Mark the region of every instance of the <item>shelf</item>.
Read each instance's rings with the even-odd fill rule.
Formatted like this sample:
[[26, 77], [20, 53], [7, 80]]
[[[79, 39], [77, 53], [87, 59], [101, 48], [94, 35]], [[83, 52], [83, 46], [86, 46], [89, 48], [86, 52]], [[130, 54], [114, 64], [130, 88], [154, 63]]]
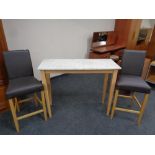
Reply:
[[150, 66], [154, 66], [155, 68], [155, 61], [152, 61], [150, 65]]
[[155, 75], [149, 75], [147, 79], [145, 80], [148, 82], [152, 84], [155, 84]]

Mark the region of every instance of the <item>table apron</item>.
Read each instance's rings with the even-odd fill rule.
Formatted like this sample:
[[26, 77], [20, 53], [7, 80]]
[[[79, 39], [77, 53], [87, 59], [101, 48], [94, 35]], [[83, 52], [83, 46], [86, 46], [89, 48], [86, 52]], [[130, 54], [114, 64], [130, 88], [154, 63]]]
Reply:
[[97, 74], [108, 73], [112, 73], [116, 70], [41, 70], [48, 74], [53, 73], [70, 74]]

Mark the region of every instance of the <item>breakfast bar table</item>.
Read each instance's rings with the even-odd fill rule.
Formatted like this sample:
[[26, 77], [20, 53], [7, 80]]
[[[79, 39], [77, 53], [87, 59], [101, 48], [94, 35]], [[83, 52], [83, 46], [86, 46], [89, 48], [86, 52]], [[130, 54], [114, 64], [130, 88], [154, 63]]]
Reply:
[[50, 118], [51, 116], [52, 118], [52, 90], [51, 85], [50, 74], [56, 74], [54, 73], [65, 74], [89, 74], [87, 73], [94, 74], [105, 74], [103, 83], [103, 87], [102, 104], [104, 103], [105, 97], [106, 96], [108, 80], [109, 74], [112, 74], [111, 82], [110, 86], [108, 102], [107, 111], [107, 115], [109, 115], [112, 103], [113, 96], [116, 82], [118, 70], [122, 69], [121, 68], [120, 66], [116, 64], [113, 60], [109, 59], [46, 59], [42, 61], [38, 68], [40, 70], [42, 82], [44, 87], [46, 103], [47, 105], [47, 110]]

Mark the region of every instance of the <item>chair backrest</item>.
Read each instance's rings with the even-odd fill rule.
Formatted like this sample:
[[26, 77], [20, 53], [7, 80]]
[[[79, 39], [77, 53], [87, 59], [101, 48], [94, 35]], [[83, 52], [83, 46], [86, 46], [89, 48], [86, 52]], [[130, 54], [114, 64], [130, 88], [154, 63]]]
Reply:
[[33, 75], [33, 71], [31, 59], [29, 50], [15, 50], [11, 51], [3, 52], [4, 59], [6, 68], [8, 75], [9, 80], [13, 79], [27, 76], [31, 76]]
[[122, 59], [122, 66], [121, 64], [122, 68], [121, 73], [124, 74], [134, 75], [141, 76], [144, 64], [146, 53], [146, 51], [136, 50], [124, 50], [123, 56]]

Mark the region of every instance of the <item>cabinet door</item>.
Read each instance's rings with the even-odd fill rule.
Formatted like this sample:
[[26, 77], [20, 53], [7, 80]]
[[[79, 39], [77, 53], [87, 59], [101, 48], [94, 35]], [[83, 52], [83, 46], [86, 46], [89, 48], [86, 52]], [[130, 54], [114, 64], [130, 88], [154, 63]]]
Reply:
[[126, 46], [128, 42], [129, 38], [128, 40], [129, 36], [129, 34], [132, 21], [131, 19], [116, 19], [115, 22], [115, 32], [117, 35], [117, 44], [125, 45]]
[[148, 46], [147, 57], [148, 57], [153, 60], [154, 58], [155, 60], [155, 26], [153, 30], [153, 31], [150, 42]]
[[139, 33], [142, 20], [140, 19], [133, 19], [132, 18], [131, 23], [129, 34], [127, 46], [127, 49], [135, 49], [137, 42]]

